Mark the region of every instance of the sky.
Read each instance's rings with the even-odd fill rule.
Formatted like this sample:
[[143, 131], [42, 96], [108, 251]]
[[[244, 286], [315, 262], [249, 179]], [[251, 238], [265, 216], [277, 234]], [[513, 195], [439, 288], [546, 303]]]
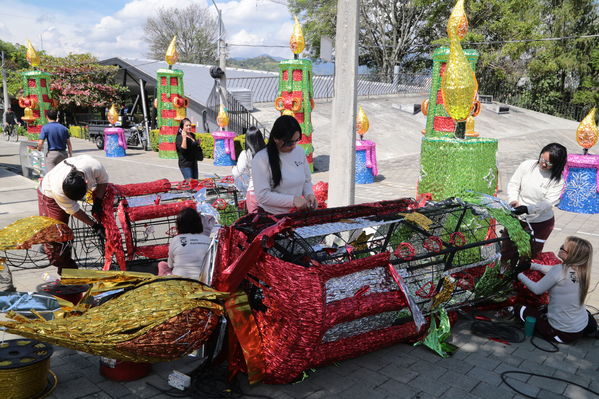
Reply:
[[[211, 0], [7, 0], [0, 0], [0, 39], [7, 42], [25, 44], [28, 38], [36, 49], [44, 50], [51, 55], [62, 56], [72, 53], [91, 53], [100, 60], [114, 57], [147, 58], [148, 46], [144, 37], [143, 27], [147, 18], [154, 15], [160, 7], [169, 8], [183, 8], [192, 3], [198, 3], [207, 8], [216, 15], [216, 10]], [[249, 57], [266, 54], [288, 58], [292, 55], [288, 45], [293, 25], [293, 19], [286, 6], [279, 1], [259, 0], [216, 0], [217, 5], [221, 10], [226, 32], [225, 41], [230, 44], [228, 57]], [[233, 46], [237, 44], [268, 45], [283, 45], [285, 48]]]

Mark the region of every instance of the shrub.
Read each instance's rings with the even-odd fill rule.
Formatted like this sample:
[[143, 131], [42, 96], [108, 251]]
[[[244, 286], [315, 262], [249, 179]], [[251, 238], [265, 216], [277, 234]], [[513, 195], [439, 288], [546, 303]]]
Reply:
[[[201, 140], [201, 146], [204, 157], [208, 159], [213, 159], [214, 140], [211, 133], [196, 133], [196, 137]], [[159, 151], [159, 129], [155, 129], [150, 131], [150, 144], [153, 151]], [[238, 135], [234, 140], [235, 149], [237, 157], [245, 148], [245, 135]]]
[[71, 137], [84, 139], [84, 132], [81, 126], [72, 125], [70, 126], [69, 127], [69, 132]]

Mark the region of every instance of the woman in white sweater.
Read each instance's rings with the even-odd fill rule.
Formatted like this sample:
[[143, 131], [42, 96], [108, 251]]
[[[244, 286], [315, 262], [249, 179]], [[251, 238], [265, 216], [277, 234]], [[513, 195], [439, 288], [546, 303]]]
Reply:
[[530, 224], [533, 230], [532, 253], [533, 258], [541, 252], [545, 242], [553, 230], [555, 220], [552, 207], [558, 203], [564, 186], [564, 181], [562, 177], [562, 173], [567, 161], [567, 150], [563, 145], [556, 143], [547, 144], [541, 151], [538, 160], [528, 160], [521, 163], [507, 185], [508, 201], [514, 209], [515, 215], [527, 214], [526, 219]]
[[253, 180], [251, 175], [252, 167], [251, 165], [254, 155], [266, 146], [264, 139], [260, 130], [253, 126], [250, 126], [245, 135], [245, 150], [241, 152], [236, 164], [232, 169], [232, 173], [235, 179], [235, 184], [239, 190], [246, 192], [246, 207], [249, 213], [255, 213], [257, 210], [257, 206], [256, 197], [254, 191]]
[[178, 234], [170, 240], [168, 256], [168, 262], [161, 261], [158, 265], [158, 276], [174, 275], [204, 281], [206, 281], [205, 276], [206, 271], [209, 247], [211, 242], [209, 235], [203, 234], [204, 227], [200, 216], [196, 210], [192, 208], [185, 208], [177, 214], [176, 225]]
[[276, 214], [288, 213], [294, 208], [299, 210], [316, 209], [317, 203], [312, 189], [311, 172], [303, 148], [296, 146], [301, 138], [301, 126], [293, 116], [283, 115], [277, 119], [273, 125], [268, 143], [266, 148], [256, 153], [252, 161], [252, 179], [258, 206], [267, 213]]
[[523, 322], [528, 315], [536, 318], [535, 330], [547, 340], [563, 343], [573, 342], [584, 335], [596, 336], [597, 324], [593, 317], [586, 309], [584, 304], [590, 284], [593, 248], [589, 241], [569, 235], [559, 250], [558, 256], [564, 263], [552, 266], [543, 265], [532, 263], [531, 269], [540, 271], [546, 275], [537, 282], [532, 281], [522, 273], [518, 273], [518, 279], [523, 283], [534, 293], [538, 295], [548, 291], [550, 298], [546, 311], [541, 311], [537, 308], [524, 306], [517, 310], [519, 317]]

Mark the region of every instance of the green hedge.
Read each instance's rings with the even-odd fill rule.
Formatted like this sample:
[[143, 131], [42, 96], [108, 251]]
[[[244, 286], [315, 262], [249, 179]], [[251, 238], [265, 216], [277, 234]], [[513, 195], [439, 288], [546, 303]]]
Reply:
[[69, 130], [70, 136], [76, 138], [85, 139], [84, 132], [81, 126], [71, 125], [70, 127], [69, 125]]
[[[213, 159], [214, 139], [210, 133], [196, 133], [196, 136], [201, 139], [201, 145], [204, 156], [204, 158]], [[153, 151], [159, 151], [159, 129], [155, 129], [150, 131], [150, 144]], [[234, 139], [235, 149], [237, 156], [244, 150], [245, 146], [245, 135], [239, 135]]]

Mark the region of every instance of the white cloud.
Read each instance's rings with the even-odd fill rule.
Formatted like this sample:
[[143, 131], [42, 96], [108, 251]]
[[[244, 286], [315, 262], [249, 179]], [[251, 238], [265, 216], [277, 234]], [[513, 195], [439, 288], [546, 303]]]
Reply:
[[[143, 26], [147, 18], [155, 13], [161, 7], [168, 8], [172, 7], [183, 8], [191, 4], [201, 4], [216, 13], [211, 1], [203, 0], [131, 0], [120, 9], [109, 15], [103, 14], [101, 6], [94, 10], [83, 9], [79, 12], [69, 13], [61, 11], [59, 7], [49, 8], [37, 5], [26, 5], [7, 0], [0, 0], [0, 33], [2, 40], [24, 44], [29, 38], [37, 49], [43, 49], [51, 55], [62, 56], [71, 52], [78, 53], [89, 52], [101, 59], [119, 56], [123, 57], [140, 58], [146, 57], [148, 46], [144, 39]], [[292, 29], [292, 20], [286, 6], [265, 0], [236, 0], [225, 2], [216, 1], [221, 10], [226, 31], [226, 41], [231, 44], [287, 45]], [[291, 55], [289, 48], [247, 47], [229, 46], [229, 55], [234, 57], [267, 54], [286, 57]]]

